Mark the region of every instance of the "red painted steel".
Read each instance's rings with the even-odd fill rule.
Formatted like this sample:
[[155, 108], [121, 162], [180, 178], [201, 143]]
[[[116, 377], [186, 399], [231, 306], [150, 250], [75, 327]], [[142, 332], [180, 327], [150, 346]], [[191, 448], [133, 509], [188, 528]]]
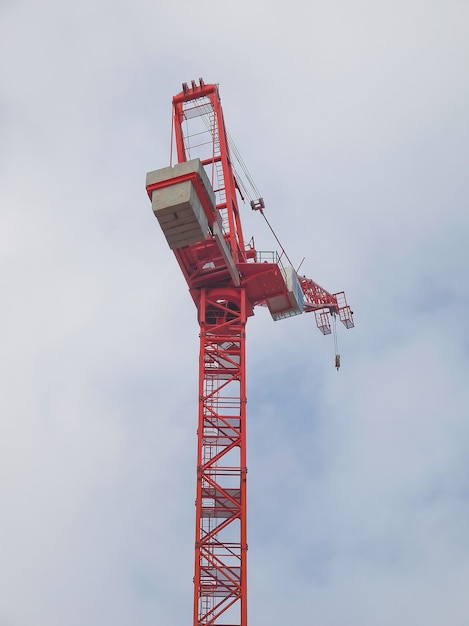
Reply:
[[[237, 184], [233, 174], [223, 113], [217, 84], [205, 85], [201, 79], [198, 85], [193, 81], [191, 88], [183, 84], [183, 91], [173, 98], [173, 115], [178, 162], [183, 162], [195, 156], [199, 157], [204, 165], [217, 196], [217, 209], [220, 215], [224, 233], [230, 247], [235, 263], [246, 261], [246, 256], [236, 192]], [[188, 129], [190, 120], [202, 122], [193, 129]]]
[[217, 624], [247, 625], [247, 591], [246, 474], [246, 398], [245, 327], [247, 318], [246, 293], [244, 288], [202, 289], [199, 303], [200, 353], [198, 432], [194, 596], [194, 626]]
[[[276, 319], [302, 311], [291, 306], [292, 286], [287, 286], [287, 273], [277, 256], [271, 253], [267, 262], [251, 243], [245, 246], [238, 207], [239, 186], [234, 174], [217, 84], [205, 84], [200, 78], [198, 83], [184, 84], [181, 92], [173, 98], [174, 137], [178, 164], [199, 158], [215, 192], [216, 204], [214, 211], [199, 175], [195, 172], [148, 185], [147, 190], [150, 200], [155, 190], [190, 180], [208, 220], [209, 232], [204, 240], [175, 249], [174, 253], [183, 273], [198, 311], [200, 335], [196, 516], [193, 626], [247, 626], [247, 609], [246, 404], [245, 327], [256, 305], [267, 305]], [[330, 315], [337, 315], [347, 328], [353, 327], [352, 314], [343, 293], [330, 294], [311, 279], [294, 275], [302, 294], [302, 310], [314, 313], [318, 327], [325, 334], [330, 333]], [[261, 199], [252, 203], [253, 208], [265, 208]]]

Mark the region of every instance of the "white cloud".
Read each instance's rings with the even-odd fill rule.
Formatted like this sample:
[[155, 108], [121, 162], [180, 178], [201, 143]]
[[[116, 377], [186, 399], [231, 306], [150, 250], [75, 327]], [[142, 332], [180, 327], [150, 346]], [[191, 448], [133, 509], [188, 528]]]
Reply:
[[[263, 309], [248, 324], [250, 620], [277, 625], [289, 621], [391, 626], [416, 623], [465, 625], [469, 554], [467, 462], [467, 199], [468, 91], [463, 79], [469, 51], [465, 31], [467, 8], [456, 2], [332, 3], [243, 3], [227, 7], [209, 1], [164, 6], [142, 0], [129, 6], [106, 2], [66, 5], [50, 0], [39, 5], [29, 2], [3, 4], [0, 31], [0, 239], [3, 337], [0, 364], [4, 388], [0, 402], [0, 555], [0, 623], [11, 626], [101, 623], [184, 624], [191, 616], [193, 520], [198, 343], [196, 313], [180, 272], [151, 212], [144, 185], [146, 171], [168, 164], [171, 97], [192, 77], [219, 82], [228, 128], [267, 202], [269, 218], [295, 264], [306, 256], [302, 269], [330, 291], [346, 290], [358, 327], [338, 334], [343, 366], [338, 374], [332, 366], [333, 346], [306, 316], [274, 324]], [[244, 210], [245, 236], [254, 232], [261, 248], [271, 244], [257, 215]]]

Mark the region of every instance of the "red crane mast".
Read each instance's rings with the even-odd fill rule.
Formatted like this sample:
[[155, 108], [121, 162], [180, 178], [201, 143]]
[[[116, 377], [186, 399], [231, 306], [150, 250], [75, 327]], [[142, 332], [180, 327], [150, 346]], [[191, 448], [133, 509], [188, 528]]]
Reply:
[[[252, 241], [245, 245], [238, 206], [238, 198], [243, 198], [243, 185], [234, 168], [217, 84], [205, 84], [201, 78], [198, 83], [184, 84], [181, 92], [173, 98], [173, 125], [177, 164], [147, 173], [147, 190], [155, 214], [184, 275], [197, 310], [200, 333], [197, 448], [196, 524], [195, 547], [193, 626], [247, 626], [246, 403], [245, 325], [257, 305], [267, 306], [275, 321], [304, 312], [314, 312], [318, 326], [325, 335], [331, 332], [330, 316], [337, 315], [347, 328], [353, 327], [353, 318], [344, 293], [330, 294], [310, 279], [298, 276], [292, 266], [284, 266], [278, 254], [257, 252]], [[263, 199], [251, 200], [251, 208], [263, 211]]]

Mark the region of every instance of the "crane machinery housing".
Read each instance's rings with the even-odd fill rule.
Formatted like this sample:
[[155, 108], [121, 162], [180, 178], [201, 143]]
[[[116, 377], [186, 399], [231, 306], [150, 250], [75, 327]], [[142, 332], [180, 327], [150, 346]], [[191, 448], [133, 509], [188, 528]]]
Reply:
[[[235, 169], [231, 154], [235, 152], [225, 126], [218, 87], [200, 80], [182, 84], [182, 91], [172, 98], [173, 117], [170, 166], [147, 173], [146, 188], [155, 215], [185, 278], [197, 311], [200, 330], [197, 449], [196, 509], [193, 626], [247, 626], [247, 615], [246, 399], [245, 327], [256, 306], [266, 306], [275, 321], [306, 312], [313, 312], [318, 327], [323, 334], [331, 334], [331, 321], [337, 317], [348, 328], [354, 327], [353, 316], [343, 292], [331, 294], [307, 277], [299, 276], [284, 253], [256, 251], [252, 238], [246, 245], [237, 201], [244, 200], [245, 186]], [[251, 208], [264, 214], [264, 203], [261, 197], [250, 201]], [[176, 164], [172, 164], [172, 145], [176, 147]], [[336, 367], [341, 364], [336, 353]]]

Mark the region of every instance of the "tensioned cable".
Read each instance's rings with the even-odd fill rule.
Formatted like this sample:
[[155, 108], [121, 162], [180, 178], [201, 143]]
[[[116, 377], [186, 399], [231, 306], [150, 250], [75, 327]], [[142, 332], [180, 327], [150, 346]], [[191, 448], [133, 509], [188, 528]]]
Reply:
[[[228, 131], [225, 128], [230, 151], [236, 159], [240, 166], [247, 182], [253, 191], [251, 193], [244, 181], [243, 177], [239, 176], [233, 164], [232, 168], [236, 177], [236, 180], [241, 192], [245, 195], [250, 202], [257, 200], [261, 198], [261, 194], [250, 173], [237, 147]], [[211, 123], [210, 116], [204, 112], [201, 116], [208, 132], [212, 135], [212, 139], [219, 149], [219, 140], [215, 126]], [[263, 208], [258, 209], [266, 222], [275, 239], [280, 247], [281, 252], [293, 268], [293, 264], [285, 250], [273, 228], [264, 213]]]
[[[230, 151], [236, 159], [240, 166], [247, 181], [251, 187], [254, 195], [249, 190], [243, 179], [238, 173], [233, 164], [232, 163], [232, 168], [235, 175], [236, 181], [240, 189], [241, 194], [247, 198], [250, 202], [260, 197], [260, 193], [241, 156], [230, 134], [225, 128]], [[212, 135], [212, 139], [219, 149], [219, 139], [215, 128], [210, 119], [210, 115], [204, 112], [201, 116], [207, 130]]]
[[[261, 194], [247, 168], [235, 144], [228, 131], [226, 131], [230, 148], [235, 156], [241, 167], [246, 178], [254, 192], [254, 197], [249, 193], [243, 182], [242, 186], [246, 191], [246, 195], [250, 201], [261, 199]], [[266, 216], [262, 207], [257, 210], [259, 210], [274, 237], [280, 247], [282, 255], [288, 260], [289, 264], [293, 267], [293, 264], [273, 228]], [[238, 183], [240, 182], [238, 178]]]
[[[245, 176], [251, 187], [254, 192], [254, 198], [250, 197], [249, 200], [260, 198], [261, 194], [248, 170], [233, 140], [228, 131], [226, 131], [227, 133], [228, 142], [233, 153], [238, 161]], [[247, 194], [248, 196], [251, 194]]]
[[332, 312], [331, 314], [332, 318], [332, 326], [334, 342], [335, 360], [335, 366], [337, 370], [338, 371], [340, 367], [340, 355], [338, 347], [337, 326], [337, 324], [336, 313]]
[[281, 243], [273, 228], [265, 215], [263, 209], [259, 209], [260, 212], [266, 222], [274, 237], [280, 247], [282, 253], [286, 258], [293, 268], [293, 264]]

